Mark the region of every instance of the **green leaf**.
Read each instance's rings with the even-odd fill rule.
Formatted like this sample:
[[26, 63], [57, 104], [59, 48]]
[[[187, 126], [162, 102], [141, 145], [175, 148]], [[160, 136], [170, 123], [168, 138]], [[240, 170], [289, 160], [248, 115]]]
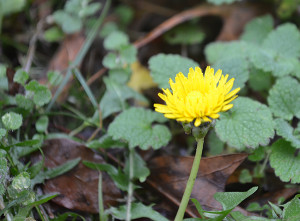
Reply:
[[252, 187], [252, 188], [245, 192], [217, 192], [214, 196], [215, 199], [222, 204], [223, 210], [228, 210], [233, 209], [237, 206], [244, 200], [253, 194], [258, 188], [259, 187]]
[[[252, 46], [252, 45], [246, 42], [240, 41], [232, 41], [230, 42], [216, 42], [208, 44], [205, 48], [205, 55], [207, 60], [209, 64], [213, 64], [223, 59], [227, 59], [227, 58], [240, 56], [246, 59], [248, 55], [249, 51]], [[248, 46], [250, 45], [251, 47]]]
[[13, 188], [19, 191], [21, 191], [25, 189], [28, 189], [29, 188], [31, 183], [30, 176], [27, 172], [23, 172], [21, 173], [15, 177], [13, 178], [12, 185]]
[[129, 147], [133, 148], [137, 146], [144, 150], [148, 149], [150, 147], [157, 149], [167, 144], [171, 138], [171, 134], [169, 130], [166, 126], [158, 124], [152, 125], [154, 121], [159, 122], [164, 122], [165, 120], [161, 114], [148, 110], [140, 108], [130, 108], [130, 109], [123, 111], [120, 115], [116, 117], [114, 121], [109, 125], [108, 132], [109, 135], [113, 136], [114, 139], [124, 139], [129, 143]]
[[30, 185], [34, 186], [36, 184], [44, 182], [45, 179], [50, 179], [60, 175], [69, 171], [75, 167], [80, 161], [82, 159], [78, 158], [76, 158], [71, 160], [61, 165], [54, 168], [48, 169], [46, 172], [42, 171], [33, 179], [32, 180], [32, 184]]
[[79, 12], [79, 16], [82, 18], [90, 16], [94, 14], [101, 8], [101, 4], [97, 2], [93, 3], [92, 3], [88, 5], [86, 5], [82, 8], [81, 9]]
[[107, 172], [108, 174], [112, 179], [118, 188], [124, 191], [127, 191], [128, 189], [129, 180], [128, 176], [119, 169], [116, 168], [110, 164], [101, 164], [88, 161], [83, 161], [82, 163], [86, 166], [92, 169], [96, 169], [98, 170]]
[[134, 17], [134, 10], [130, 7], [127, 5], [121, 4], [115, 8], [115, 13], [118, 17], [119, 18], [118, 21], [122, 26], [128, 25], [132, 20]]
[[48, 127], [49, 119], [47, 116], [46, 116], [41, 116], [37, 121], [35, 126], [37, 131], [41, 133], [47, 132], [46, 131]]
[[7, 130], [16, 130], [20, 128], [22, 124], [22, 115], [12, 112], [9, 112], [2, 116], [2, 121], [4, 125]]
[[283, 214], [283, 221], [299, 221], [300, 219], [300, 205], [299, 194], [298, 194], [289, 202], [284, 205], [284, 210], [282, 216]]
[[268, 103], [270, 107], [270, 108], [275, 116], [280, 117], [287, 120], [291, 120], [294, 116], [300, 118], [300, 85], [298, 81], [297, 80], [290, 77], [286, 77], [284, 78], [278, 79], [275, 84], [271, 89], [269, 92]]
[[291, 142], [291, 145], [295, 147], [296, 148], [300, 148], [300, 137], [295, 136], [294, 133], [293, 127], [284, 120], [280, 118], [279, 118], [275, 120], [275, 127], [277, 134], [281, 136], [286, 139], [286, 140]]
[[200, 26], [195, 23], [184, 23], [186, 24], [179, 25], [169, 31], [164, 35], [164, 39], [170, 44], [183, 44], [187, 45], [192, 44], [199, 44], [203, 41], [205, 37], [205, 33], [201, 30], [200, 31], [199, 27]]
[[52, 193], [50, 194], [44, 195], [40, 197], [39, 198], [38, 200], [27, 205], [30, 206], [38, 206], [45, 203], [59, 195], [60, 194], [54, 193], [54, 194]]
[[69, 14], [61, 10], [57, 10], [53, 15], [53, 17], [56, 23], [60, 25], [65, 33], [70, 34], [80, 31], [82, 27], [82, 22], [80, 18], [76, 16], [72, 15]]
[[22, 94], [18, 94], [14, 97], [16, 98], [16, 102], [18, 106], [25, 109], [26, 110], [32, 110], [34, 106], [34, 104], [32, 100], [27, 98], [23, 95]]
[[63, 75], [58, 71], [50, 71], [47, 73], [47, 77], [50, 84], [54, 86], [58, 86], [62, 81], [63, 79]]
[[7, 164], [7, 161], [3, 153], [0, 153], [0, 196], [2, 196], [6, 190], [6, 186], [7, 180], [9, 177], [9, 168]]
[[269, 143], [269, 139], [274, 136], [274, 124], [271, 112], [267, 106], [251, 99], [243, 97], [240, 97], [233, 102], [234, 106], [230, 111], [225, 113], [221, 113], [220, 120], [217, 121], [215, 129], [218, 136], [222, 141], [227, 142], [230, 146], [235, 147], [239, 149], [243, 149], [245, 147], [250, 147], [255, 148], [261, 145], [266, 145]]
[[128, 82], [129, 78], [131, 75], [131, 69], [129, 68], [123, 69], [124, 68], [120, 69], [113, 69], [109, 70], [109, 79], [110, 79], [115, 82], [122, 85], [126, 84]]
[[137, 50], [135, 46], [131, 45], [125, 45], [120, 47], [120, 57], [122, 61], [123, 64], [131, 64], [136, 61], [137, 57], [136, 58], [137, 54]]
[[235, 221], [279, 221], [281, 220], [274, 219], [270, 219], [262, 217], [256, 216], [248, 216], [248, 217], [244, 215], [239, 211], [233, 211], [229, 214], [234, 218]]
[[44, 39], [49, 42], [57, 42], [63, 39], [64, 38], [64, 34], [61, 29], [60, 29], [56, 26], [53, 27], [48, 29], [44, 32]]
[[5, 128], [0, 128], [0, 140], [6, 135], [7, 131], [8, 130], [3, 129]]
[[18, 70], [17, 70], [14, 76], [13, 81], [18, 83], [24, 86], [26, 82], [29, 78], [29, 76], [27, 72], [21, 69], [20, 69]]
[[[169, 219], [167, 219], [159, 213], [154, 210], [153, 210], [151, 206], [146, 206], [141, 203], [132, 203], [131, 208], [131, 219], [145, 218], [149, 218], [150, 220], [157, 221], [166, 221]], [[115, 218], [120, 219], [122, 220], [126, 218], [126, 213], [127, 215], [126, 209], [127, 209], [126, 205], [124, 205], [117, 208], [111, 207], [109, 210], [109, 211]]]
[[257, 162], [262, 160], [263, 158], [264, 160], [265, 154], [264, 147], [261, 146], [259, 147], [253, 151], [252, 155], [249, 155], [248, 158], [251, 162], [252, 161]]
[[112, 33], [113, 32], [118, 30], [118, 26], [117, 25], [115, 22], [106, 22], [101, 29], [100, 34], [101, 37], [105, 37]]
[[11, 14], [12, 13], [16, 13], [22, 11], [22, 10], [26, 4], [26, 0], [8, 0], [10, 1], [4, 0], [0, 0], [0, 14], [7, 15]]
[[114, 31], [105, 38], [103, 44], [105, 49], [110, 50], [120, 50], [122, 46], [128, 45], [129, 44], [129, 40], [127, 35], [124, 33], [120, 31]]
[[249, 77], [249, 70], [248, 61], [244, 58], [241, 56], [233, 56], [228, 58], [222, 59], [217, 62], [213, 65], [216, 71], [221, 68], [223, 75], [229, 74], [229, 78], [227, 79], [235, 78], [234, 84], [233, 88], [239, 88], [237, 87], [243, 88]]
[[252, 20], [245, 26], [245, 30], [241, 37], [241, 41], [242, 40], [260, 45], [269, 33], [272, 31], [273, 27], [273, 17], [272, 19], [271, 15], [263, 15], [265, 16], [258, 17]]
[[285, 76], [290, 74], [294, 71], [295, 67], [294, 59], [293, 58], [285, 57], [281, 54], [277, 55], [275, 51], [270, 49], [266, 49], [261, 47], [253, 46], [251, 50], [249, 50], [249, 56], [250, 60], [255, 67], [262, 70], [266, 72], [272, 72], [273, 76], [280, 77]]
[[295, 153], [296, 149], [292, 147], [290, 143], [282, 139], [281, 139], [277, 141], [271, 146], [272, 150], [270, 157], [270, 164], [273, 169], [274, 167], [275, 173], [282, 181], [287, 182], [296, 183], [300, 183], [300, 178], [299, 174], [300, 166], [300, 155], [295, 156]]
[[221, 154], [223, 152], [224, 148], [224, 144], [218, 137], [215, 131], [216, 130], [211, 130], [208, 135], [207, 138], [208, 139], [207, 142], [209, 147], [210, 153], [210, 154], [215, 155]]
[[271, 72], [265, 72], [262, 70], [254, 68], [251, 69], [250, 74], [248, 82], [249, 87], [253, 89], [255, 91], [260, 91], [258, 92], [264, 91], [268, 91], [271, 87], [273, 83], [273, 80]]
[[243, 169], [240, 174], [239, 179], [240, 183], [248, 183], [252, 182], [252, 177], [250, 171], [247, 169]]
[[242, 0], [207, 0], [208, 2], [216, 5], [227, 4], [231, 4], [231, 3], [240, 1]]
[[114, 53], [111, 52], [109, 53], [104, 57], [102, 63], [104, 64], [102, 65], [109, 69], [114, 69], [119, 67], [120, 65], [120, 64], [117, 59], [117, 55]]
[[[140, 156], [137, 152], [133, 151], [134, 152], [133, 155], [133, 178], [139, 179], [140, 182], [145, 182], [146, 178], [150, 175], [150, 172], [146, 165], [146, 163]], [[127, 160], [125, 166], [124, 170], [126, 174], [129, 174], [129, 160]]]
[[126, 84], [120, 84], [109, 78], [104, 78], [104, 80], [107, 90], [102, 98], [100, 102], [100, 108], [102, 112], [102, 118], [104, 119], [110, 115], [112, 114], [126, 109], [128, 105], [127, 106], [126, 100], [132, 98], [143, 102], [147, 102], [147, 101], [142, 95], [128, 87]]
[[262, 45], [265, 48], [276, 51], [279, 54], [285, 57], [299, 57], [300, 55], [300, 33], [296, 26], [293, 24], [287, 23], [282, 25], [281, 25], [275, 30], [270, 33], [264, 41]]
[[42, 85], [41, 85], [35, 80], [33, 80], [29, 82], [25, 87], [26, 90], [34, 92], [33, 101], [37, 106], [42, 106], [50, 102], [52, 96], [51, 92], [46, 86]]
[[113, 138], [107, 134], [105, 134], [97, 140], [89, 141], [91, 142], [86, 143], [86, 146], [90, 148], [95, 149], [104, 148], [102, 149], [111, 148], [117, 148], [124, 147], [125, 145], [125, 143], [111, 139]]
[[160, 88], [169, 88], [169, 83], [168, 83], [170, 78], [174, 80], [175, 76], [180, 72], [185, 73], [185, 75], [187, 75], [189, 68], [194, 68], [200, 65], [196, 63], [196, 62], [188, 58], [183, 57], [178, 55], [168, 54], [157, 54], [159, 55], [152, 56], [149, 61], [149, 65], [151, 73], [151, 77], [152, 76], [154, 81], [158, 84]]

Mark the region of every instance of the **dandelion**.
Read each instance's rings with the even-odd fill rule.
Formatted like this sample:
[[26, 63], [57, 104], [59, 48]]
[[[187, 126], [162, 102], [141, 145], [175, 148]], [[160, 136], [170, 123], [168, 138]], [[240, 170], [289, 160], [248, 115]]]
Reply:
[[[176, 75], [175, 80], [175, 84], [170, 78], [169, 82], [171, 89], [162, 89], [164, 93], [160, 93], [158, 94], [161, 99], [165, 101], [165, 104], [154, 104], [155, 110], [158, 112], [163, 113], [166, 118], [175, 119], [183, 123], [184, 128], [188, 128], [192, 127], [193, 134], [197, 142], [197, 146], [195, 155], [189, 178], [178, 210], [174, 221], [182, 221], [184, 216], [185, 211], [188, 204], [197, 175], [200, 164], [203, 148], [204, 138], [208, 131], [213, 125], [213, 123], [205, 124], [201, 124], [204, 122], [210, 122], [214, 119], [219, 118], [219, 113], [226, 111], [234, 106], [230, 103], [237, 97], [236, 93], [241, 89], [237, 88], [231, 91], [234, 81], [234, 77], [227, 82], [228, 75], [222, 75], [221, 69], [214, 73], [214, 69], [208, 66], [205, 71], [204, 75], [199, 67], [189, 69], [188, 77], [185, 77], [181, 72]], [[191, 124], [187, 127], [185, 123], [189, 123], [194, 122], [194, 128]]]
[[210, 122], [214, 119], [219, 118], [219, 112], [223, 112], [228, 110], [234, 106], [229, 103], [237, 97], [236, 93], [241, 89], [237, 88], [231, 91], [234, 81], [234, 77], [227, 81], [228, 75], [222, 75], [222, 70], [218, 70], [214, 75], [214, 69], [208, 66], [205, 71], [204, 75], [199, 67], [189, 69], [188, 77], [185, 77], [181, 72], [176, 75], [175, 80], [175, 84], [170, 78], [169, 82], [171, 89], [162, 89], [164, 94], [160, 93], [158, 94], [161, 99], [165, 101], [165, 104], [154, 104], [155, 110], [158, 112], [163, 113], [166, 118], [175, 119], [180, 122], [189, 123], [193, 121], [195, 126], [198, 127], [204, 122]]

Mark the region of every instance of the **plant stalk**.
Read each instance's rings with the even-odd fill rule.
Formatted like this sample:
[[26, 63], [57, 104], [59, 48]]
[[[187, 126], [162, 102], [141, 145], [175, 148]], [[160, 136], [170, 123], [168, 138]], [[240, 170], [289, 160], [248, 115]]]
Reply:
[[197, 147], [196, 152], [193, 163], [190, 175], [188, 180], [186, 186], [180, 205], [175, 218], [175, 221], [182, 221], [185, 213], [186, 208], [188, 204], [192, 191], [198, 172], [200, 164], [200, 162], [202, 154], [204, 139], [205, 138], [201, 138], [197, 139]]
[[129, 148], [129, 179], [128, 190], [127, 203], [126, 220], [126, 221], [130, 221], [131, 219], [131, 203], [133, 195], [133, 187], [132, 183], [133, 175], [133, 158], [134, 150], [133, 148]]

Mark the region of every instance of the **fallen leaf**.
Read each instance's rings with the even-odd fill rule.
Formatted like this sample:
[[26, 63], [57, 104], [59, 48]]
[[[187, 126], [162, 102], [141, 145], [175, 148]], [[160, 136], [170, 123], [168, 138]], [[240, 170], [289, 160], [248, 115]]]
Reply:
[[[81, 33], [77, 33], [77, 34], [70, 35], [65, 38], [58, 50], [50, 62], [48, 67], [48, 71], [52, 70], [56, 71], [60, 71], [60, 72], [65, 74], [66, 71], [70, 63], [74, 61], [82, 46], [85, 40], [85, 38]], [[69, 89], [72, 85], [72, 83], [73, 77], [71, 76], [68, 83], [65, 87], [63, 91], [58, 100], [59, 101], [61, 102], [65, 100], [68, 94]], [[46, 74], [39, 80], [40, 83], [45, 84], [49, 81], [48, 80]], [[53, 88], [52, 93], [53, 95], [55, 92], [56, 88]]]
[[[224, 155], [205, 158], [201, 159], [200, 170], [196, 179], [191, 197], [198, 200], [205, 210], [221, 210], [222, 208], [220, 204], [214, 199], [213, 195], [217, 192], [223, 192], [225, 187], [226, 181], [233, 172], [244, 160], [249, 155], [245, 154], [232, 154], [228, 155]], [[147, 183], [155, 189], [170, 201], [179, 206], [190, 172], [194, 157], [183, 157], [161, 156], [156, 158], [155, 158], [148, 163], [151, 173], [150, 177], [147, 179]], [[186, 211], [190, 216], [197, 217], [198, 213], [194, 205], [190, 202]]]
[[[99, 172], [86, 167], [80, 162], [74, 169], [60, 176], [46, 181], [44, 186], [43, 186], [45, 193], [59, 192], [61, 194], [52, 200], [52, 201], [61, 206], [68, 208], [68, 209], [84, 211], [90, 213], [98, 213], [98, 180]], [[106, 163], [99, 154], [95, 154], [94, 152], [83, 145], [74, 141], [66, 139], [53, 139], [45, 142], [43, 149], [45, 156], [45, 166], [49, 168], [58, 166], [72, 159], [79, 157], [83, 160], [91, 161], [97, 163]], [[115, 185], [109, 176], [104, 172], [102, 172], [102, 188], [104, 204], [106, 208], [117, 204], [117, 199], [121, 198], [121, 192]]]
[[144, 90], [151, 89], [149, 88], [157, 87], [157, 83], [153, 82], [151, 75], [150, 77], [150, 71], [145, 67], [138, 62], [135, 62], [131, 65], [132, 73], [131, 77], [128, 83], [128, 86], [134, 90], [141, 93]]

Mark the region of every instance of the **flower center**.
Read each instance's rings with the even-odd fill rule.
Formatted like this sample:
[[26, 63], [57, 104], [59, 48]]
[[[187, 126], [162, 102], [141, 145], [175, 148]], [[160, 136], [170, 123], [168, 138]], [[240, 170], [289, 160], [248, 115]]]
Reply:
[[191, 103], [196, 104], [202, 101], [203, 97], [202, 93], [198, 91], [192, 91], [189, 93], [188, 94], [186, 98], [186, 101]]

